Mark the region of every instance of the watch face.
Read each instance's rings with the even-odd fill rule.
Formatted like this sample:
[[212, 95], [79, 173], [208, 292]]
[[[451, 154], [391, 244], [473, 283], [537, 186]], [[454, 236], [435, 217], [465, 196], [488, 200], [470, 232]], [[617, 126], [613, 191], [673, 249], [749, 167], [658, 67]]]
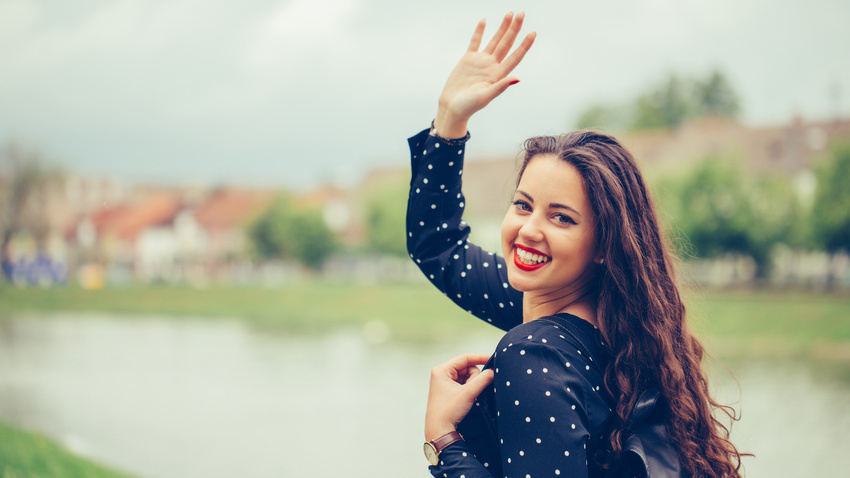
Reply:
[[424, 451], [426, 458], [431, 465], [436, 466], [439, 462], [438, 454], [432, 443], [426, 442], [424, 445]]

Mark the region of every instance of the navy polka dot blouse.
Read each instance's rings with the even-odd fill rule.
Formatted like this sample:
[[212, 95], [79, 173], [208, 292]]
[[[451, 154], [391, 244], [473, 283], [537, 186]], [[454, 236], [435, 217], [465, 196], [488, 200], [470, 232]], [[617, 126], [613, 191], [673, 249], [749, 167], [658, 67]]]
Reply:
[[430, 135], [427, 129], [409, 139], [413, 171], [407, 213], [407, 243], [411, 258], [434, 285], [458, 305], [472, 314], [506, 331], [486, 367], [495, 369], [495, 380], [478, 398], [471, 411], [457, 428], [465, 439], [449, 446], [440, 455], [440, 464], [429, 467], [433, 476], [439, 478], [477, 478], [490, 477], [523, 478], [597, 476], [592, 457], [593, 446], [605, 427], [614, 400], [604, 391], [602, 373], [609, 357], [600, 332], [590, 323], [567, 313], [522, 323], [522, 293], [509, 286], [503, 258], [468, 242], [469, 228], [463, 221], [464, 198], [460, 188], [465, 142], [449, 142]]

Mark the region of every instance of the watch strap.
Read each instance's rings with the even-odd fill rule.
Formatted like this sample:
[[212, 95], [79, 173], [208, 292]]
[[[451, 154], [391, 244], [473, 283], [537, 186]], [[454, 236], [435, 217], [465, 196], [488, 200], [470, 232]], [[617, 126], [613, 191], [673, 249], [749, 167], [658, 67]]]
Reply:
[[430, 442], [438, 455], [441, 452], [447, 447], [452, 444], [463, 439], [461, 435], [456, 431], [452, 431], [440, 437], [435, 439]]

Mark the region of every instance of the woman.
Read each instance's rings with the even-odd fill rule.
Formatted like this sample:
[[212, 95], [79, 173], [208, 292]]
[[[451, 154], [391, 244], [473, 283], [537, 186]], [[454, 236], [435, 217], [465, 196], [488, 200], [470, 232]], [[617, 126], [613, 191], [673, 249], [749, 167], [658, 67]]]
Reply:
[[513, 201], [502, 225], [502, 258], [466, 242], [469, 230], [461, 218], [465, 200], [461, 192], [462, 162], [470, 117], [519, 80], [510, 75], [534, 42], [535, 33], [528, 34], [511, 54], [524, 14], [507, 14], [490, 42], [480, 50], [485, 21], [477, 25], [468, 49], [447, 80], [432, 127], [410, 138], [413, 172], [408, 209], [408, 248], [412, 258], [434, 285], [467, 311], [507, 331], [492, 356], [464, 355], [432, 370], [425, 426], [426, 450], [434, 477], [487, 477], [596, 476], [616, 464], [627, 437], [628, 416], [644, 392], [657, 389], [666, 405], [664, 423], [685, 475], [739, 477], [740, 456], [728, 438], [728, 431], [712, 414], [719, 406], [710, 396], [700, 363], [704, 349], [686, 327], [684, 308], [673, 275], [671, 259], [664, 245], [654, 208], [633, 158], [613, 137], [591, 132], [528, 139]]

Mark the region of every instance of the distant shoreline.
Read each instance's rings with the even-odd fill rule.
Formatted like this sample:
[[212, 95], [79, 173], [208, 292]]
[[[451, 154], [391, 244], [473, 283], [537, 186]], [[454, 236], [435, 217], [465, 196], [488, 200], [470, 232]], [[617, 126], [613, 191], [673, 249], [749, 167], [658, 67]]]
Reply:
[[[311, 282], [293, 286], [274, 288], [252, 287], [211, 287], [202, 289], [170, 286], [140, 286], [109, 288], [93, 291], [71, 286], [47, 289], [0, 287], [0, 319], [30, 314], [49, 315], [62, 312], [96, 312], [112, 315], [235, 320], [254, 326], [291, 333], [324, 333], [346, 327], [369, 327], [377, 323], [387, 331], [390, 340], [430, 342], [461, 335], [499, 332], [461, 310], [430, 286], [423, 284], [385, 284], [363, 285]], [[820, 360], [850, 362], [850, 295], [765, 290], [761, 291], [706, 291], [686, 294], [690, 325], [705, 342], [709, 352], [720, 357], [808, 357]]]

